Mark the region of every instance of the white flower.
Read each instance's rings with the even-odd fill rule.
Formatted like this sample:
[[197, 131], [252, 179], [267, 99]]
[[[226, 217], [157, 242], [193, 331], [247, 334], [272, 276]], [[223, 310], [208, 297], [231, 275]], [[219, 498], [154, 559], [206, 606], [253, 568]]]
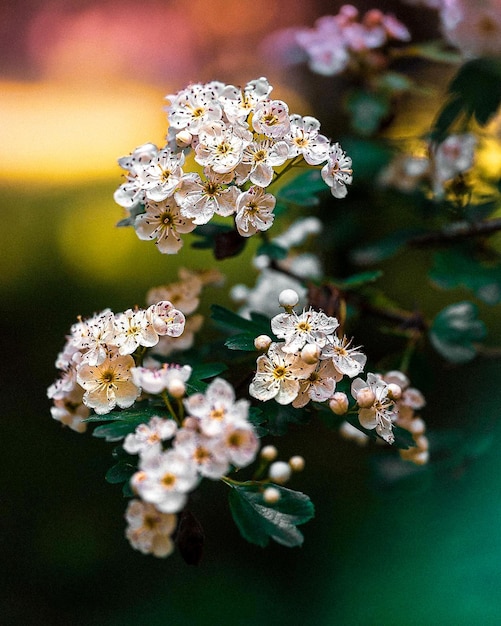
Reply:
[[276, 200], [272, 194], [268, 194], [260, 187], [256, 186], [252, 186], [248, 191], [241, 194], [238, 199], [237, 204], [237, 210], [235, 218], [235, 223], [239, 234], [243, 237], [248, 237], [259, 231], [266, 231], [272, 226], [274, 218], [273, 210], [275, 206]]
[[352, 183], [352, 161], [341, 148], [337, 142], [331, 146], [329, 153], [329, 159], [326, 165], [322, 168], [321, 173], [322, 178], [331, 189], [332, 195], [337, 198], [344, 198], [347, 194], [347, 190], [346, 185]]
[[82, 433], [86, 431], [88, 425], [83, 420], [89, 416], [90, 412], [89, 408], [83, 403], [83, 389], [79, 386], [75, 384], [74, 386], [66, 395], [55, 398], [54, 403], [50, 410], [53, 418], [76, 432]]
[[251, 424], [240, 423], [230, 423], [226, 425], [223, 434], [223, 439], [226, 453], [231, 464], [239, 468], [244, 467], [253, 462], [256, 456], [259, 446], [258, 440]]
[[81, 336], [80, 347], [84, 353], [82, 359], [92, 365], [96, 365], [103, 362], [107, 355], [107, 345], [114, 345], [114, 315], [110, 310], [106, 310], [83, 323], [86, 330], [85, 336]]
[[370, 430], [375, 428], [377, 434], [390, 444], [394, 443], [393, 424], [399, 414], [395, 407], [394, 402], [388, 397], [388, 386], [381, 377], [371, 373], [367, 373], [367, 382], [360, 378], [355, 379], [352, 383], [351, 388], [351, 392], [355, 400], [360, 391], [368, 389], [374, 394], [374, 401], [371, 407], [363, 408], [359, 408], [358, 418], [361, 425], [365, 428]]
[[129, 433], [125, 438], [123, 445], [124, 450], [130, 454], [141, 454], [155, 446], [160, 452], [161, 448], [161, 442], [172, 438], [176, 432], [177, 426], [174, 420], [170, 419], [165, 419], [157, 416], [153, 416], [148, 423], [144, 423], [137, 426], [134, 433]]
[[299, 352], [307, 343], [314, 344], [322, 348], [327, 343], [327, 336], [332, 335], [339, 325], [338, 321], [335, 317], [330, 317], [320, 311], [314, 311], [311, 307], [307, 310], [303, 310], [299, 315], [295, 312], [289, 313], [283, 313], [276, 316], [271, 320], [271, 330], [278, 338], [286, 340], [283, 348], [284, 352]]
[[296, 114], [290, 116], [290, 133], [286, 139], [289, 144], [289, 158], [293, 158], [301, 154], [307, 163], [311, 165], [317, 165], [328, 160], [329, 156], [330, 143], [327, 138], [319, 133], [320, 123], [316, 118], [309, 116], [304, 117]]
[[161, 368], [137, 367], [131, 368], [132, 380], [137, 386], [142, 388], [143, 392], [154, 394], [159, 394], [163, 391], [168, 389], [173, 382], [178, 380], [184, 383], [188, 380], [191, 374], [192, 370], [191, 366], [187, 365], [183, 366], [163, 364]]
[[336, 382], [342, 378], [342, 375], [334, 366], [331, 360], [327, 361], [322, 361], [317, 364], [316, 368], [307, 379], [300, 381], [300, 388], [299, 393], [292, 404], [296, 409], [305, 406], [310, 400], [316, 402], [324, 402], [333, 396], [336, 388]]
[[257, 370], [248, 390], [251, 396], [262, 401], [266, 401], [273, 398], [280, 404], [289, 404], [297, 397], [300, 387], [299, 381], [308, 378], [315, 368], [315, 364], [309, 365], [305, 363], [297, 356], [283, 351], [283, 344], [272, 343], [266, 355], [261, 355], [257, 360]]
[[174, 444], [176, 449], [192, 459], [195, 464], [200, 475], [215, 480], [219, 479], [229, 471], [229, 459], [223, 442], [220, 438], [208, 436], [195, 430], [187, 428], [184, 428], [179, 431]]
[[228, 424], [242, 423], [247, 424], [248, 409], [249, 405], [248, 401], [243, 399], [235, 401], [235, 393], [233, 387], [226, 381], [220, 378], [216, 378], [208, 387], [205, 393], [197, 393], [184, 400], [184, 404], [188, 415], [198, 418], [200, 421], [199, 427], [202, 433], [208, 436], [214, 436], [220, 434]]
[[344, 335], [341, 340], [335, 335], [331, 335], [322, 351], [321, 359], [330, 358], [338, 371], [347, 376], [353, 377], [359, 374], [363, 369], [367, 360], [366, 355], [360, 351], [359, 347], [350, 348], [350, 342]]
[[151, 240], [156, 239], [156, 245], [162, 253], [172, 254], [177, 252], [182, 247], [183, 243], [179, 234], [185, 234], [193, 231], [196, 227], [192, 220], [183, 216], [180, 211], [180, 208], [172, 197], [161, 202], [147, 202], [146, 207], [146, 212], [140, 215], [136, 218], [134, 226], [137, 236], [142, 240]]
[[254, 184], [264, 188], [268, 186], [272, 181], [274, 173], [273, 168], [282, 165], [288, 159], [289, 151], [289, 147], [285, 141], [274, 142], [268, 138], [267, 140], [255, 141], [250, 144], [244, 149], [240, 163], [235, 170], [237, 175], [236, 180], [239, 185], [248, 180]]
[[125, 517], [128, 524], [125, 534], [132, 547], [138, 550], [144, 554], [152, 554], [157, 557], [165, 557], [171, 554], [174, 549], [174, 544], [171, 537], [175, 530], [177, 525], [177, 518], [175, 514], [169, 513], [161, 513], [151, 504], [135, 499], [129, 502], [126, 510]]
[[186, 318], [182, 312], [174, 307], [170, 301], [164, 300], [150, 306], [147, 310], [147, 314], [151, 321], [156, 333], [161, 336], [179, 337], [184, 332]]
[[135, 310], [129, 309], [115, 316], [114, 322], [115, 330], [114, 345], [118, 347], [121, 355], [131, 354], [140, 346], [150, 347], [158, 344], [158, 335], [146, 311], [141, 309]]
[[191, 458], [174, 449], [159, 453], [156, 448], [152, 448], [140, 457], [139, 470], [131, 478], [131, 485], [142, 499], [155, 505], [158, 510], [165, 513], [176, 513], [183, 509], [187, 501], [187, 494], [195, 488], [199, 481], [196, 465]]
[[137, 177], [140, 188], [144, 190], [147, 198], [156, 202], [160, 202], [171, 196], [179, 185], [183, 174], [182, 166], [184, 162], [184, 153], [175, 154], [169, 149], [162, 149], [158, 154], [148, 165], [137, 168]]
[[168, 117], [170, 126], [176, 129], [187, 129], [192, 134], [197, 134], [202, 126], [206, 123], [220, 120], [222, 116], [222, 109], [216, 98], [215, 92], [206, 86], [194, 85], [180, 92], [174, 96], [166, 97], [173, 102], [167, 109]]
[[86, 390], [83, 399], [84, 405], [94, 409], [98, 415], [109, 413], [117, 405], [121, 408], [127, 408], [131, 406], [139, 395], [141, 390], [131, 381], [131, 369], [134, 365], [134, 359], [129, 355], [108, 357], [101, 364], [94, 366], [85, 363], [77, 369], [77, 382]]
[[227, 173], [233, 170], [237, 166], [241, 159], [243, 150], [250, 141], [250, 137], [244, 132], [232, 127], [227, 126], [221, 122], [212, 122], [203, 126], [200, 130], [199, 135], [199, 143], [196, 147], [195, 152], [195, 160], [200, 164], [204, 166], [209, 166], [217, 173]]
[[181, 208], [181, 214], [186, 217], [192, 219], [194, 224], [205, 224], [212, 218], [215, 213], [222, 216], [229, 216], [235, 212], [238, 197], [240, 193], [238, 187], [234, 186], [225, 187], [225, 183], [232, 179], [232, 174], [218, 174], [209, 168], [205, 168], [204, 172], [206, 180], [201, 179], [199, 175], [195, 173], [185, 176], [182, 181], [182, 185], [175, 194], [175, 198]]
[[243, 124], [258, 102], [267, 98], [272, 90], [271, 86], [266, 78], [262, 77], [261, 78], [251, 81], [242, 89], [230, 85], [226, 86], [220, 97], [220, 101], [224, 108], [224, 113], [231, 124]]
[[261, 133], [271, 138], [278, 139], [283, 139], [288, 133], [290, 129], [290, 123], [288, 107], [286, 103], [280, 100], [267, 100], [258, 102], [255, 107], [252, 120], [252, 126], [257, 133]]

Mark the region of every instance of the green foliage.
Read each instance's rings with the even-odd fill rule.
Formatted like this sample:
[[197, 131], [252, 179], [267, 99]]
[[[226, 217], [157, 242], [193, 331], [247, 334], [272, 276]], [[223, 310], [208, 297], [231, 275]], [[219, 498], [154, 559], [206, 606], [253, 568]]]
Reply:
[[145, 213], [145, 207], [142, 203], [134, 207], [129, 210], [129, 216], [119, 221], [116, 225], [118, 227], [122, 227], [133, 226], [135, 222], [137, 216]]
[[293, 178], [278, 189], [276, 193], [276, 204], [275, 213], [278, 214], [292, 205], [304, 207], [309, 207], [318, 206], [319, 202], [318, 194], [329, 189], [326, 185], [321, 176], [320, 170], [315, 169], [303, 172]]
[[439, 142], [443, 140], [451, 130], [453, 125], [462, 117], [466, 123], [472, 118], [480, 125], [486, 125], [496, 112], [501, 102], [501, 57], [483, 57], [466, 62], [459, 70], [449, 85], [448, 90], [449, 99], [440, 112], [434, 124], [431, 134], [432, 139]]
[[280, 260], [286, 258], [288, 253], [287, 249], [275, 243], [271, 242], [265, 242], [259, 246], [256, 252], [256, 255], [265, 255], [275, 260]]
[[221, 362], [199, 363], [198, 362], [193, 365], [190, 377], [186, 384], [187, 389], [191, 392], [204, 392], [208, 384], [204, 380], [217, 376], [227, 370], [227, 365]]
[[239, 485], [230, 484], [232, 488], [229, 495], [229, 502], [233, 518], [242, 536], [249, 542], [264, 547], [268, 545], [270, 538], [278, 543], [288, 547], [300, 546], [303, 542], [304, 538], [302, 534], [296, 527], [312, 519], [314, 515], [314, 506], [308, 497], [303, 493], [291, 490], [281, 486], [273, 485], [280, 493], [280, 498], [276, 504], [268, 504], [264, 501], [262, 492], [264, 487], [259, 483], [250, 481]]
[[268, 317], [260, 313], [254, 312], [250, 313], [250, 319], [245, 318], [219, 305], [212, 305], [211, 310], [211, 318], [218, 324], [228, 331], [235, 330], [240, 332], [230, 337], [225, 341], [225, 345], [230, 349], [234, 350], [255, 351], [254, 339], [260, 335], [265, 334], [271, 337], [270, 322]]
[[343, 291], [355, 290], [363, 286], [374, 282], [384, 275], [381, 270], [376, 270], [374, 271], [368, 271], [355, 274], [343, 280], [338, 280], [332, 281], [336, 287]]
[[449, 305], [440, 312], [435, 318], [429, 332], [431, 343], [442, 356], [452, 363], [465, 363], [475, 358], [477, 350], [474, 343], [483, 339], [486, 334], [486, 328], [483, 322], [477, 319], [478, 309], [474, 303], [466, 301]]
[[471, 290], [479, 299], [488, 304], [494, 305], [501, 301], [501, 267], [497, 265], [489, 267], [475, 260], [467, 249], [453, 249], [437, 252], [434, 256], [434, 265], [428, 277], [438, 286], [445, 289], [464, 287]]
[[380, 171], [390, 160], [392, 156], [392, 151], [388, 146], [374, 139], [370, 139], [350, 136], [343, 138], [342, 143], [343, 148], [352, 159], [354, 174], [354, 183], [369, 180], [372, 182], [374, 178]]
[[111, 422], [97, 427], [96, 427], [92, 433], [94, 437], [103, 438], [107, 441], [118, 441], [124, 438], [128, 434], [134, 431], [139, 424], [148, 422], [152, 417], [156, 415], [164, 417], [166, 412], [164, 407], [157, 408], [146, 403], [137, 403], [134, 408], [110, 412], [104, 415], [94, 415], [83, 421], [90, 422]]
[[354, 250], [351, 255], [352, 260], [359, 265], [371, 265], [390, 258], [395, 255], [414, 237], [424, 232], [424, 230], [416, 228], [404, 228], [396, 231], [381, 239], [366, 246], [360, 247]]
[[137, 466], [125, 460], [121, 460], [110, 468], [106, 473], [105, 478], [107, 482], [113, 484], [117, 484], [122, 483], [128, 481], [131, 477], [137, 470]]
[[386, 93], [382, 92], [371, 92], [360, 90], [350, 94], [346, 106], [351, 115], [351, 125], [354, 131], [363, 136], [370, 136], [377, 132], [380, 128], [390, 112], [390, 99]]

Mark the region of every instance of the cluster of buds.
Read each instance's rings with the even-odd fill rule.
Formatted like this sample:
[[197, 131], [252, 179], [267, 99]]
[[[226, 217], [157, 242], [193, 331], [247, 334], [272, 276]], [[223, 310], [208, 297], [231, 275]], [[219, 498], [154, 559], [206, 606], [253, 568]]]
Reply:
[[357, 68], [361, 65], [377, 68], [384, 67], [387, 61], [380, 50], [392, 40], [405, 41], [410, 41], [410, 34], [407, 28], [392, 15], [383, 13], [377, 9], [369, 10], [361, 19], [357, 8], [351, 5], [343, 5], [336, 16], [324, 16], [318, 19], [313, 29], [301, 29], [297, 31], [295, 37], [297, 42], [307, 55], [309, 66], [313, 72], [324, 75], [332, 75], [339, 74], [349, 69]]
[[99, 416], [110, 412], [116, 407], [127, 408], [132, 406], [141, 393], [141, 387], [134, 382], [133, 371], [136, 365], [135, 356], [158, 344], [160, 336], [178, 337], [183, 333], [185, 322], [184, 314], [174, 307], [171, 302], [164, 300], [151, 305], [146, 309], [129, 309], [122, 313], [115, 314], [108, 309], [85, 320], [81, 319], [73, 325], [64, 347], [56, 361], [56, 367], [63, 372], [60, 377], [48, 390], [48, 396], [55, 403], [51, 410], [53, 418], [79, 432], [84, 432], [86, 424], [82, 420], [88, 417], [90, 408]]
[[[342, 198], [347, 194], [346, 185], [352, 182], [351, 160], [337, 143], [331, 143], [320, 131], [320, 122], [313, 117], [290, 114], [287, 103], [269, 98], [273, 86], [263, 77], [248, 83], [243, 89], [219, 82], [193, 85], [167, 97], [170, 103], [167, 108], [169, 127], [165, 146], [159, 148], [151, 142], [138, 147], [128, 156], [119, 159], [120, 166], [127, 171], [127, 180], [115, 192], [115, 201], [131, 213], [126, 223], [133, 225], [140, 240], [156, 240], [157, 248], [164, 253], [176, 253], [182, 245], [181, 235], [193, 231], [197, 225], [204, 225], [215, 215], [233, 218], [239, 236], [247, 237], [270, 228], [274, 220], [275, 196], [266, 189], [291, 167], [306, 163], [310, 166], [322, 166], [321, 175], [335, 197]], [[191, 151], [198, 171], [185, 171], [186, 156]]]
[[[278, 452], [277, 448], [273, 445], [266, 445], [261, 449], [260, 456], [262, 462], [267, 471], [268, 476], [267, 481], [275, 484], [282, 485], [286, 484], [290, 479], [293, 472], [299, 472], [303, 471], [305, 464], [304, 458], [299, 455], [292, 456], [288, 462], [277, 460]], [[263, 498], [266, 503], [271, 505], [275, 504], [280, 500], [281, 494], [278, 488], [272, 484], [265, 487], [263, 491]]]

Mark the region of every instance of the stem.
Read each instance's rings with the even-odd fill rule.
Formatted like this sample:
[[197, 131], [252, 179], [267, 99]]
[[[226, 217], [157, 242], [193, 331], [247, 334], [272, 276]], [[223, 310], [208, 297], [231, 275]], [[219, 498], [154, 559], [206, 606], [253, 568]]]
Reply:
[[439, 231], [427, 233], [413, 237], [406, 243], [410, 246], [417, 247], [425, 247], [443, 243], [449, 243], [463, 240], [472, 237], [483, 236], [491, 234], [501, 230], [501, 218], [494, 219], [473, 223], [462, 221], [455, 222], [451, 224]]
[[171, 403], [167, 393], [165, 390], [162, 393], [162, 397], [167, 408], [172, 417], [176, 422], [179, 427], [181, 425], [180, 420], [174, 410]]
[[272, 181], [269, 186], [273, 185], [274, 184], [286, 173], [293, 167], [296, 166], [299, 161], [303, 158], [302, 155], [298, 155], [292, 159], [281, 172], [277, 173], [276, 173], [275, 177]]

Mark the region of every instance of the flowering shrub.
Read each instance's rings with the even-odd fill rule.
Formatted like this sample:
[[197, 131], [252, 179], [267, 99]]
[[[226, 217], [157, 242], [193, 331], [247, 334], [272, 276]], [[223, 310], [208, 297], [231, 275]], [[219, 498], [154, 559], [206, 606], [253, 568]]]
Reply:
[[[434, 458], [422, 412], [426, 404], [423, 393], [412, 385], [417, 362], [435, 350], [446, 364], [461, 365], [490, 350], [481, 343], [487, 333], [476, 303], [466, 299], [427, 314], [419, 308], [408, 312], [385, 295], [381, 269], [371, 267], [409, 248], [432, 249], [430, 279], [442, 288], [464, 286], [482, 303], [493, 305], [501, 301], [500, 253], [495, 234], [501, 227], [499, 216], [499, 179], [476, 172], [476, 162], [501, 100], [501, 59], [476, 57], [470, 36], [461, 51], [470, 59], [465, 62], [442, 45], [418, 44], [405, 48], [411, 33], [394, 17], [373, 9], [360, 18], [357, 9], [346, 4], [337, 15], [320, 18], [313, 29], [298, 29], [295, 42], [306, 52], [308, 68], [323, 75], [346, 75], [346, 100], [353, 135], [346, 140], [358, 156], [361, 184], [357, 189], [357, 160], [321, 133], [317, 118], [290, 113], [287, 103], [271, 96], [272, 85], [262, 76], [241, 88], [219, 82], [193, 84], [167, 97], [168, 130], [164, 147], [146, 143], [118, 161], [127, 174], [114, 199], [128, 214], [118, 225], [132, 227], [141, 240], [154, 240], [160, 253], [178, 253], [185, 234], [194, 247], [212, 249], [216, 260], [241, 254], [251, 236], [260, 239], [252, 264], [259, 275], [254, 286], [232, 285], [231, 296], [241, 305], [237, 313], [214, 303], [211, 318], [224, 337], [215, 333], [204, 343], [196, 337], [204, 321], [197, 311], [204, 285], [222, 283], [219, 271], [180, 269], [178, 281], [151, 289], [145, 306], [116, 314], [109, 309], [74, 323], [55, 364], [62, 376], [48, 389], [54, 419], [80, 433], [97, 422], [92, 434], [115, 443], [115, 462], [105, 477], [110, 483], [123, 483], [123, 494], [128, 498], [126, 536], [135, 549], [164, 558], [177, 546], [188, 563], [200, 562], [204, 530], [188, 506], [194, 491], [203, 488], [204, 479], [219, 481], [228, 488], [231, 513], [244, 539], [264, 547], [271, 539], [286, 546], [299, 546], [304, 539], [297, 527], [311, 519], [315, 511], [307, 495], [283, 486], [306, 465], [300, 454], [281, 461], [275, 444], [260, 445], [260, 438], [284, 435], [289, 427], [318, 418], [359, 444], [376, 442], [418, 470]], [[390, 109], [397, 108], [400, 95], [420, 95], [411, 79], [391, 69], [392, 60], [408, 56], [459, 65], [427, 135], [415, 139], [416, 151], [391, 149], [379, 141]], [[356, 236], [340, 244], [348, 229], [345, 215], [377, 210], [378, 204], [392, 201], [409, 212], [414, 226], [396, 230], [391, 226], [365, 241]], [[383, 321], [377, 329], [401, 343], [391, 354], [370, 355], [359, 336], [367, 319]], [[452, 28], [449, 2], [441, 8], [443, 28], [451, 28], [448, 39], [454, 45], [463, 31], [461, 10]], [[337, 245], [346, 259], [341, 277], [332, 260]], [[362, 113], [368, 108], [375, 113], [369, 120]], [[496, 25], [494, 8], [488, 18]], [[351, 184], [356, 199], [350, 205]], [[486, 98], [485, 85], [493, 86]]]

